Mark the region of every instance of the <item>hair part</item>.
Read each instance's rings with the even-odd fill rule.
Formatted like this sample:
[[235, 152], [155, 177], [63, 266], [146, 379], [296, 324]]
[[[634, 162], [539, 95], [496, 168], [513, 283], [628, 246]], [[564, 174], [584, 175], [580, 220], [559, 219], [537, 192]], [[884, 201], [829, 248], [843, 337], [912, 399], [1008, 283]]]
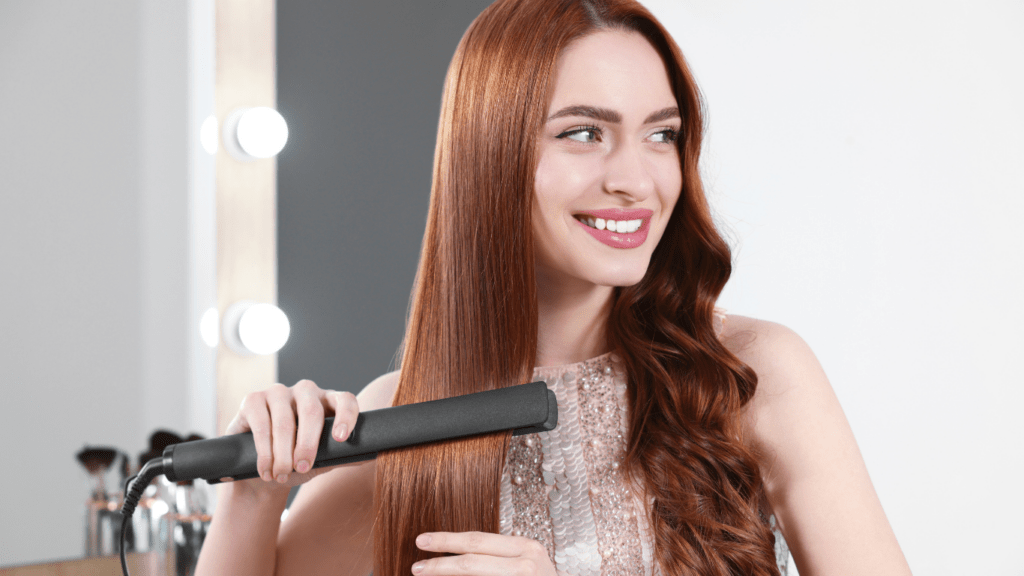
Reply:
[[[537, 159], [536, 140], [545, 120], [558, 57], [573, 40], [605, 28], [642, 33], [663, 58], [683, 121], [678, 145], [684, 186], [644, 279], [636, 286], [616, 289], [608, 329], [608, 344], [622, 356], [628, 375], [628, 445], [624, 472], [655, 502], [649, 516], [655, 543], [655, 558], [665, 573], [778, 575], [758, 461], [739, 439], [738, 413], [755, 392], [756, 376], [720, 343], [713, 329], [713, 305], [731, 273], [729, 248], [714, 228], [698, 172], [704, 113], [701, 97], [677, 45], [648, 11], [633, 0], [499, 0], [488, 7], [467, 29], [449, 67], [443, 94], [427, 225], [410, 307], [395, 406], [525, 383], [531, 376], [536, 356], [538, 315], [531, 212]], [[499, 531], [500, 479], [511, 437], [505, 433], [380, 453], [376, 463], [374, 546], [374, 575], [406, 575], [412, 563], [433, 556], [415, 548], [414, 537], [425, 531]]]

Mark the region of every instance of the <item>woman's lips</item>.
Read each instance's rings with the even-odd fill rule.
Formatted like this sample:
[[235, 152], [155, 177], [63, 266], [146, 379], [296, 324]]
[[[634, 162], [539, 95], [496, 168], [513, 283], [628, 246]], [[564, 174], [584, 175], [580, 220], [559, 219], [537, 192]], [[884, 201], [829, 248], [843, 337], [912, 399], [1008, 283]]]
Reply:
[[646, 240], [653, 211], [648, 209], [603, 209], [599, 210], [591, 210], [575, 213], [573, 218], [593, 237], [604, 244], [616, 248], [626, 249], [640, 247]]
[[577, 216], [585, 215], [597, 218], [617, 220], [650, 219], [653, 214], [653, 210], [640, 208], [627, 209], [615, 208], [606, 209], [584, 210], [573, 213]]

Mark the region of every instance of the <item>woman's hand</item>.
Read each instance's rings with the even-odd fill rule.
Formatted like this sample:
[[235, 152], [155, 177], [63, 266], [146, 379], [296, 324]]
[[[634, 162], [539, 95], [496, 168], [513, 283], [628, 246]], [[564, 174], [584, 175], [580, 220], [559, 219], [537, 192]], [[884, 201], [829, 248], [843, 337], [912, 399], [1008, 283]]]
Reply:
[[462, 575], [485, 576], [511, 575], [532, 576], [554, 576], [556, 572], [545, 547], [534, 539], [479, 532], [435, 532], [420, 534], [416, 540], [417, 547], [426, 551], [456, 554], [455, 556], [440, 557], [418, 562], [412, 566], [412, 573], [418, 576]]
[[268, 389], [251, 393], [244, 398], [238, 413], [226, 429], [226, 435], [252, 431], [258, 456], [257, 469], [263, 482], [255, 479], [247, 482], [254, 489], [278, 489], [301, 484], [327, 470], [323, 468], [311, 470], [326, 417], [335, 416], [332, 435], [338, 442], [347, 439], [359, 415], [359, 406], [355, 396], [348, 392], [322, 390], [309, 380], [302, 380], [290, 388], [278, 383]]

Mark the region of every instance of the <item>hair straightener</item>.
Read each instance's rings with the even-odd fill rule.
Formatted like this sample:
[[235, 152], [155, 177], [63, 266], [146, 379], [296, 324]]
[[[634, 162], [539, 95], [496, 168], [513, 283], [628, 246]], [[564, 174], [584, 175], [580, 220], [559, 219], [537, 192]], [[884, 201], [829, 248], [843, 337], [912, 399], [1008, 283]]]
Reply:
[[[331, 437], [333, 418], [326, 418], [312, 469], [374, 459], [379, 451], [510, 430], [514, 436], [553, 430], [557, 425], [557, 399], [543, 381], [414, 404], [361, 412], [348, 438], [342, 443]], [[123, 573], [128, 576], [124, 538], [131, 517], [145, 489], [153, 479], [162, 474], [170, 481], [179, 482], [201, 478], [212, 484], [227, 480], [241, 480], [257, 477], [257, 454], [251, 432], [169, 445], [160, 456], [145, 463], [139, 473], [126, 481], [120, 551]]]

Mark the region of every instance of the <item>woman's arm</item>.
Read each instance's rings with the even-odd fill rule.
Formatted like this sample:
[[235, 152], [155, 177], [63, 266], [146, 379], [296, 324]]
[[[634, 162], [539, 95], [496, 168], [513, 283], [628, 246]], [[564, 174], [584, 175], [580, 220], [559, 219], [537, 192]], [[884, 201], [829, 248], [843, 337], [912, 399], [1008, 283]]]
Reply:
[[[277, 575], [338, 574], [348, 576], [365, 576], [371, 572], [373, 559], [372, 550], [373, 497], [375, 476], [375, 460], [339, 467], [304, 484], [293, 501], [286, 520], [282, 523], [277, 543]], [[362, 412], [391, 406], [398, 383], [399, 371], [382, 376], [366, 387], [357, 397]]]
[[217, 506], [200, 554], [195, 572], [196, 576], [245, 574], [253, 576], [269, 576], [274, 574], [276, 547], [280, 517], [287, 503], [288, 488], [275, 492], [256, 490], [244, 482], [231, 482], [218, 486]]
[[[280, 520], [288, 495], [288, 486], [257, 479], [223, 484], [219, 489], [217, 508], [196, 569], [196, 576], [330, 574], [365, 576], [372, 569], [372, 550], [370, 537], [373, 509], [372, 502], [375, 471], [374, 460], [338, 467], [317, 475], [303, 485], [291, 506], [285, 521]], [[363, 411], [391, 406], [398, 377], [398, 372], [382, 376], [366, 387], [357, 397], [359, 409]]]
[[822, 368], [811, 350], [798, 335], [782, 325], [736, 316], [728, 316], [722, 342], [758, 374], [757, 392], [745, 411], [744, 420], [747, 437], [766, 457], [762, 470], [770, 503], [802, 576], [841, 574], [852, 576], [910, 575], [910, 570], [882, 508], [847, 420]]

